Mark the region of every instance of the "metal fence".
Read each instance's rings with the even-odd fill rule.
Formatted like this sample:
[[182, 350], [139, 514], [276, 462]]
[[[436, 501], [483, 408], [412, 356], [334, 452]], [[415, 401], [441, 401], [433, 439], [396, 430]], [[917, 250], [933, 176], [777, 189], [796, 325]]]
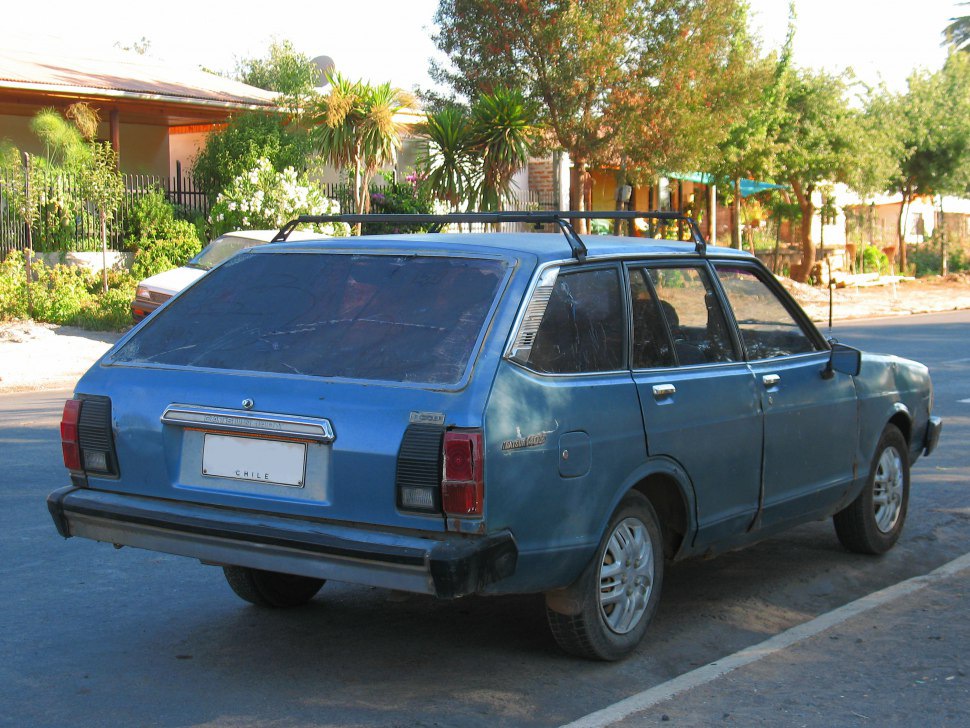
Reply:
[[[37, 216], [31, 228], [31, 240], [34, 249], [40, 252], [81, 252], [101, 249], [100, 227], [94, 206], [85, 199], [79, 176], [70, 172], [32, 168], [29, 178], [24, 173], [0, 169], [0, 258], [12, 250], [23, 250], [27, 245], [27, 230], [24, 217], [18, 209], [15, 199], [23, 197], [25, 186], [29, 184], [36, 202]], [[151, 175], [123, 174], [124, 194], [119, 210], [108, 223], [108, 243], [111, 250], [124, 250], [126, 246], [125, 234], [128, 219], [137, 200], [150, 192], [161, 190], [169, 201], [177, 206], [182, 215], [207, 217], [210, 205], [207, 193], [188, 176], [164, 177]]]
[[[80, 252], [101, 250], [100, 227], [95, 208], [85, 199], [79, 177], [69, 172], [33, 168], [28, 179], [23, 174], [0, 169], [0, 260], [11, 250], [22, 250], [27, 247], [27, 227], [15, 200], [23, 195], [24, 185], [29, 184], [37, 202], [38, 215], [31, 229], [32, 247], [39, 252]], [[180, 175], [172, 177], [123, 173], [124, 193], [120, 209], [108, 223], [108, 245], [111, 250], [125, 251], [129, 244], [125, 234], [130, 228], [129, 219], [136, 203], [141, 197], [160, 189], [185, 218], [199, 216], [207, 220], [210, 210], [210, 196], [189, 175]], [[552, 195], [519, 189], [506, 203], [506, 209], [536, 210], [553, 210], [554, 206]], [[341, 211], [353, 211], [353, 191], [349, 185], [340, 183], [322, 184], [324, 195], [339, 202]], [[532, 226], [520, 224], [502, 224], [502, 231], [518, 231], [533, 230]], [[371, 186], [371, 193], [380, 192], [386, 186], [378, 184]], [[471, 226], [471, 231], [482, 231], [485, 226]]]

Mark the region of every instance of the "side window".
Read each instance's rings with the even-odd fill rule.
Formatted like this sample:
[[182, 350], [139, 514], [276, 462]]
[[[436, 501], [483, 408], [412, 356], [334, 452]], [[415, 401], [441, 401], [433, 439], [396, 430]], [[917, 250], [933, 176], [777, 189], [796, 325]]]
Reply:
[[718, 266], [717, 273], [735, 315], [748, 358], [752, 360], [766, 359], [817, 351], [819, 347], [796, 320], [773, 291], [749, 269]]
[[618, 273], [614, 268], [561, 274], [557, 280], [536, 335], [528, 363], [535, 370], [547, 373], [570, 373], [612, 371], [623, 368], [623, 355], [625, 320], [621, 299]]
[[738, 360], [728, 329], [724, 315], [707, 273], [702, 268], [684, 267], [647, 269], [648, 281], [656, 293], [660, 308], [670, 332], [677, 363], [683, 365], [729, 362]]
[[643, 270], [630, 270], [631, 306], [633, 325], [632, 367], [636, 369], [674, 366], [675, 362], [672, 344], [668, 335], [667, 325], [656, 298], [647, 281], [647, 273]]

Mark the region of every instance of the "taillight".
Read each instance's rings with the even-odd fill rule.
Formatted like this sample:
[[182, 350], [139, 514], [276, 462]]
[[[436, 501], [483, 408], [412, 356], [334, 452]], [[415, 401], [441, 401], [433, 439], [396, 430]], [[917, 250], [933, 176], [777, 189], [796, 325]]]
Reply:
[[61, 433], [63, 458], [65, 467], [74, 471], [83, 471], [78, 430], [82, 400], [71, 399], [65, 402], [60, 428]]
[[446, 515], [460, 517], [479, 517], [483, 515], [484, 495], [483, 462], [483, 436], [481, 432], [471, 432], [449, 431], [444, 434], [441, 492], [442, 507]]
[[66, 400], [61, 423], [62, 454], [65, 466], [75, 475], [83, 478], [85, 473], [116, 478], [119, 473], [113, 435], [111, 428], [111, 403], [109, 398], [97, 396], [86, 396], [81, 399]]

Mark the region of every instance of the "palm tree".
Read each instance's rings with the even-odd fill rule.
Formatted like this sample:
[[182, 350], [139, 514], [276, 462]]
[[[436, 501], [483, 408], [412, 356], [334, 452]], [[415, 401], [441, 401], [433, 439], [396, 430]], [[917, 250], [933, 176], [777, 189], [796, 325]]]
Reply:
[[470, 201], [478, 184], [475, 173], [476, 165], [472, 150], [474, 138], [472, 124], [466, 109], [454, 104], [428, 114], [419, 131], [429, 142], [427, 152], [418, 160], [418, 164], [427, 174], [426, 181], [435, 197], [447, 202], [453, 212], [457, 212], [462, 201]]
[[472, 107], [471, 113], [475, 148], [481, 159], [481, 182], [479, 192], [480, 207], [484, 210], [501, 210], [503, 200], [511, 196], [514, 176], [528, 162], [530, 145], [535, 133], [535, 129], [521, 93], [503, 88], [497, 88], [491, 93], [482, 93]]
[[321, 100], [315, 115], [316, 126], [314, 130], [315, 143], [323, 159], [337, 168], [354, 170], [354, 206], [356, 212], [370, 212], [369, 184], [378, 169], [395, 161], [397, 151], [401, 146], [402, 124], [394, 118], [407, 105], [404, 94], [387, 83], [373, 86], [362, 81], [351, 81], [336, 73], [329, 73], [327, 77], [331, 89]]
[[[943, 31], [944, 39], [943, 45], [950, 45], [958, 50], [970, 52], [970, 15], [964, 15], [952, 18], [950, 22]], [[964, 6], [970, 5], [970, 2], [963, 2], [957, 4]]]

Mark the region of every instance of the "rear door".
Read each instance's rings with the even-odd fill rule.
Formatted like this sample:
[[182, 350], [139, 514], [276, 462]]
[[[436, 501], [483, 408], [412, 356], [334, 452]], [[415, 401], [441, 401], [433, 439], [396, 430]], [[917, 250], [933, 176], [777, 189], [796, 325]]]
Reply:
[[758, 505], [761, 477], [762, 424], [760, 398], [753, 375], [741, 356], [734, 336], [730, 333], [706, 265], [702, 264], [668, 266], [628, 265], [632, 316], [632, 365], [643, 417], [649, 455], [672, 458], [687, 472], [696, 494], [698, 529], [697, 544], [704, 544], [744, 532], [751, 523]]
[[858, 416], [854, 379], [850, 375], [833, 372], [831, 377], [823, 376], [830, 354], [828, 345], [789, 299], [759, 266], [735, 263], [715, 264], [718, 278], [731, 305], [748, 359], [756, 380], [765, 415], [765, 489], [763, 521], [764, 526], [802, 519], [814, 512], [824, 511], [843, 494], [854, 478], [858, 436]]

